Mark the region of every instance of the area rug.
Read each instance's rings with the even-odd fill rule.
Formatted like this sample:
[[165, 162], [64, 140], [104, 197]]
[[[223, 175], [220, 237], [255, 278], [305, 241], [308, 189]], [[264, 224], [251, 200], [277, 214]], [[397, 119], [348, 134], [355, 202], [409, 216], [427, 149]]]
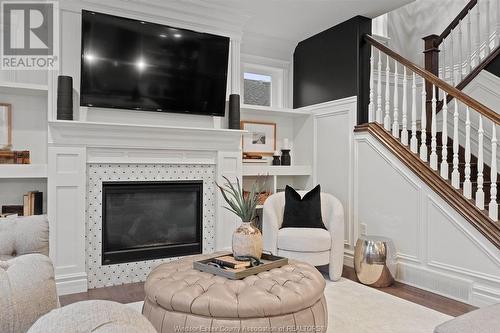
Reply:
[[[355, 333], [371, 333], [375, 332], [386, 333], [432, 333], [436, 326], [452, 317], [433, 310], [349, 280], [343, 278], [336, 282], [327, 281], [325, 292], [328, 306], [329, 318], [328, 332]], [[143, 302], [129, 303], [128, 305], [141, 312]]]

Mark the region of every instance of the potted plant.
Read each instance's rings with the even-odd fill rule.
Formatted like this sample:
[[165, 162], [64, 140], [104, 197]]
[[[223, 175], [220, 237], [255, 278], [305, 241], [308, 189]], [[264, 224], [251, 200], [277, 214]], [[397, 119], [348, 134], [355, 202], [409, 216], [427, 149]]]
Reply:
[[233, 256], [240, 257], [251, 256], [260, 259], [262, 255], [263, 245], [262, 235], [259, 229], [252, 224], [256, 217], [256, 207], [259, 200], [260, 188], [258, 179], [253, 185], [249, 195], [245, 195], [238, 179], [236, 187], [230, 182], [228, 178], [223, 176], [226, 182], [223, 186], [216, 184], [228, 205], [223, 207], [240, 217], [242, 224], [233, 232], [232, 241], [232, 246]]

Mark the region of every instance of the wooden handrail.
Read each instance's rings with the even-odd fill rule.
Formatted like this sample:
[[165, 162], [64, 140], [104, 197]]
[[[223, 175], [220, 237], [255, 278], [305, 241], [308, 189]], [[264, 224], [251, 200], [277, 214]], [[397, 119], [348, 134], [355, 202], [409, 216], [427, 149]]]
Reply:
[[477, 4], [478, 0], [471, 0], [462, 10], [455, 18], [444, 30], [439, 36], [439, 37], [436, 41], [435, 39], [436, 46], [435, 44], [436, 47], [440, 45], [445, 38], [457, 27], [461, 20], [465, 18], [471, 9], [475, 7]]
[[496, 124], [500, 124], [500, 115], [484, 105], [436, 76], [430, 72], [415, 64], [374, 39], [371, 35], [365, 34], [363, 37], [365, 41], [408, 68], [413, 72], [421, 76], [426, 80], [455, 98], [470, 108], [492, 121]]

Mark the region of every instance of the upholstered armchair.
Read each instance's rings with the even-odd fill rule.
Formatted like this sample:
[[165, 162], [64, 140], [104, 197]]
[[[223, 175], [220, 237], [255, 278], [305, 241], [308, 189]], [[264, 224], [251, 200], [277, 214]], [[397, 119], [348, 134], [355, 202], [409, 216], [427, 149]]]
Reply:
[[48, 221], [45, 215], [27, 217], [5, 218], [0, 219], [0, 333], [25, 333], [37, 319], [59, 305], [54, 277], [54, 271], [52, 263], [48, 256], [49, 249], [48, 232]]
[[[315, 266], [319, 266], [329, 264], [329, 273], [330, 279], [336, 281], [342, 276], [344, 250], [344, 216], [343, 207], [339, 200], [330, 194], [325, 193], [321, 193], [321, 208], [323, 221], [327, 230], [320, 228], [280, 228], [283, 222], [284, 209], [285, 205], [285, 192], [280, 192], [272, 195], [265, 201], [263, 211], [263, 231], [264, 249], [276, 255], [298, 260], [303, 261]], [[306, 191], [297, 191], [303, 197]]]

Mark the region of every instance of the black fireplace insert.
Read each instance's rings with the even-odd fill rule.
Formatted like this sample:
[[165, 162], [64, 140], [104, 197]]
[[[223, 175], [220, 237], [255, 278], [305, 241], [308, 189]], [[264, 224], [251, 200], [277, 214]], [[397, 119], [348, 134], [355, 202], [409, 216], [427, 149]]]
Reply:
[[103, 182], [102, 199], [102, 265], [139, 261], [202, 253], [203, 181], [128, 181], [126, 182]]

